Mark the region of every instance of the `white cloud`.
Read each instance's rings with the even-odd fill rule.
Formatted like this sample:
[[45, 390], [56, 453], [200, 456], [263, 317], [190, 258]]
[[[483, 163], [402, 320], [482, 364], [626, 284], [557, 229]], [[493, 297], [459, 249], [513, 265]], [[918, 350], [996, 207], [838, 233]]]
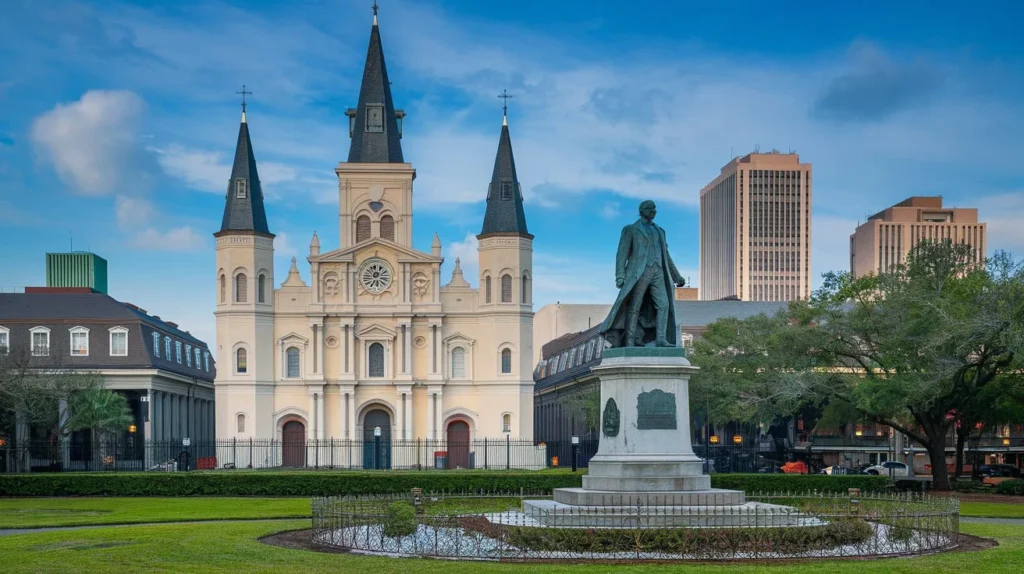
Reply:
[[[231, 175], [233, 158], [222, 152], [190, 148], [179, 144], [172, 144], [164, 148], [149, 147], [157, 156], [157, 162], [166, 174], [182, 180], [192, 189], [217, 194], [224, 194]], [[273, 198], [277, 196], [275, 185], [298, 181], [300, 170], [294, 166], [268, 161], [258, 161], [257, 166], [261, 186], [266, 197]]]
[[1021, 223], [1024, 219], [1024, 190], [1014, 193], [1008, 193], [982, 198], [975, 204], [979, 210], [979, 221], [986, 223], [987, 241], [989, 254], [999, 250], [1009, 251], [1019, 258], [1024, 256], [1024, 227]]
[[277, 232], [274, 241], [274, 253], [275, 257], [298, 257], [299, 254], [297, 246], [293, 245], [291, 232]]
[[154, 211], [153, 206], [149, 201], [145, 199], [118, 195], [115, 201], [115, 212], [118, 226], [122, 228], [140, 227], [148, 223]]
[[598, 214], [603, 218], [609, 220], [613, 220], [619, 217], [621, 214], [620, 204], [606, 201], [602, 206]]
[[466, 234], [463, 240], [450, 243], [442, 248], [446, 263], [445, 270], [442, 275], [442, 284], [447, 284], [450, 279], [450, 274], [454, 267], [456, 258], [460, 259], [460, 264], [465, 280], [474, 286], [479, 285], [479, 272], [478, 241], [475, 234], [470, 232]]
[[205, 236], [197, 232], [190, 225], [161, 232], [154, 228], [149, 228], [135, 235], [132, 242], [132, 246], [142, 250], [165, 251], [194, 251], [204, 249], [208, 247]]
[[59, 104], [33, 121], [30, 136], [41, 156], [51, 163], [59, 176], [77, 192], [86, 195], [105, 195], [130, 186], [136, 189], [144, 176], [148, 162], [139, 144], [138, 131], [144, 107], [142, 99], [132, 92], [93, 90], [85, 93], [78, 101], [68, 104]]

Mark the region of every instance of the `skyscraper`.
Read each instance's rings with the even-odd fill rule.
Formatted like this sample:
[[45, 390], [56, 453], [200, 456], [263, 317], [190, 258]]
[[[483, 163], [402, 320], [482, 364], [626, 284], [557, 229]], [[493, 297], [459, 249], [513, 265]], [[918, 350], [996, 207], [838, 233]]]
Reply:
[[872, 273], [880, 273], [903, 261], [911, 249], [923, 240], [948, 240], [973, 246], [976, 262], [984, 260], [987, 246], [986, 237], [986, 224], [979, 223], [977, 208], [943, 208], [941, 196], [926, 197], [916, 196], [907, 199], [869, 217], [867, 221], [859, 226], [850, 237], [850, 271], [857, 277]]
[[810, 297], [811, 235], [811, 164], [800, 163], [797, 153], [781, 153], [774, 150], [769, 153], [752, 153], [735, 158], [722, 168], [720, 175], [702, 189], [700, 195], [700, 296], [704, 301], [731, 298], [753, 301], [785, 301]]

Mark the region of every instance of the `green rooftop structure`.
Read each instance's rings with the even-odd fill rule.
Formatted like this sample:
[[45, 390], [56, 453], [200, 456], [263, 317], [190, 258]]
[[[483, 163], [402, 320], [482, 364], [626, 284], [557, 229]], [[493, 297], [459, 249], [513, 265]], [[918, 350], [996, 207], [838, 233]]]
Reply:
[[91, 252], [72, 252], [68, 253], [46, 253], [46, 287], [87, 287], [104, 294], [108, 293], [107, 266], [107, 260]]

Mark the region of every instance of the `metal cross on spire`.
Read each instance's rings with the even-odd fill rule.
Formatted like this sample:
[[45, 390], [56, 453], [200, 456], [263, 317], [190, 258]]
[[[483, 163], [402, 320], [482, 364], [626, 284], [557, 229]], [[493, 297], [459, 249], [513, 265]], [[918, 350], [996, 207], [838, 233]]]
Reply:
[[507, 126], [507, 100], [510, 98], [516, 97], [515, 96], [507, 94], [507, 90], [503, 90], [503, 92], [496, 97], [503, 99], [503, 124]]
[[379, 7], [376, 1], [377, 0], [374, 0], [374, 3], [372, 7], [373, 11], [373, 26], [377, 26], [378, 25], [378, 21], [377, 16]]
[[252, 92], [246, 90], [246, 87], [243, 83], [242, 90], [235, 94], [242, 94], [242, 111], [244, 115], [246, 108], [246, 95], [251, 95]]

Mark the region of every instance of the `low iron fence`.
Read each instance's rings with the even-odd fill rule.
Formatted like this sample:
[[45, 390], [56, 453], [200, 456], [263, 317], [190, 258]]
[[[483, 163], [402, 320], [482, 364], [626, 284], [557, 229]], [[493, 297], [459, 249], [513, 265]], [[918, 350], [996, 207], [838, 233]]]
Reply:
[[368, 554], [520, 561], [577, 560], [707, 560], [824, 558], [911, 555], [956, 547], [959, 539], [959, 502], [957, 498], [898, 495], [839, 496], [818, 493], [750, 495], [746, 504], [715, 504], [676, 506], [644, 504], [602, 507], [573, 507], [501, 493], [488, 496], [431, 495], [414, 491], [411, 496], [313, 498], [313, 543]]

